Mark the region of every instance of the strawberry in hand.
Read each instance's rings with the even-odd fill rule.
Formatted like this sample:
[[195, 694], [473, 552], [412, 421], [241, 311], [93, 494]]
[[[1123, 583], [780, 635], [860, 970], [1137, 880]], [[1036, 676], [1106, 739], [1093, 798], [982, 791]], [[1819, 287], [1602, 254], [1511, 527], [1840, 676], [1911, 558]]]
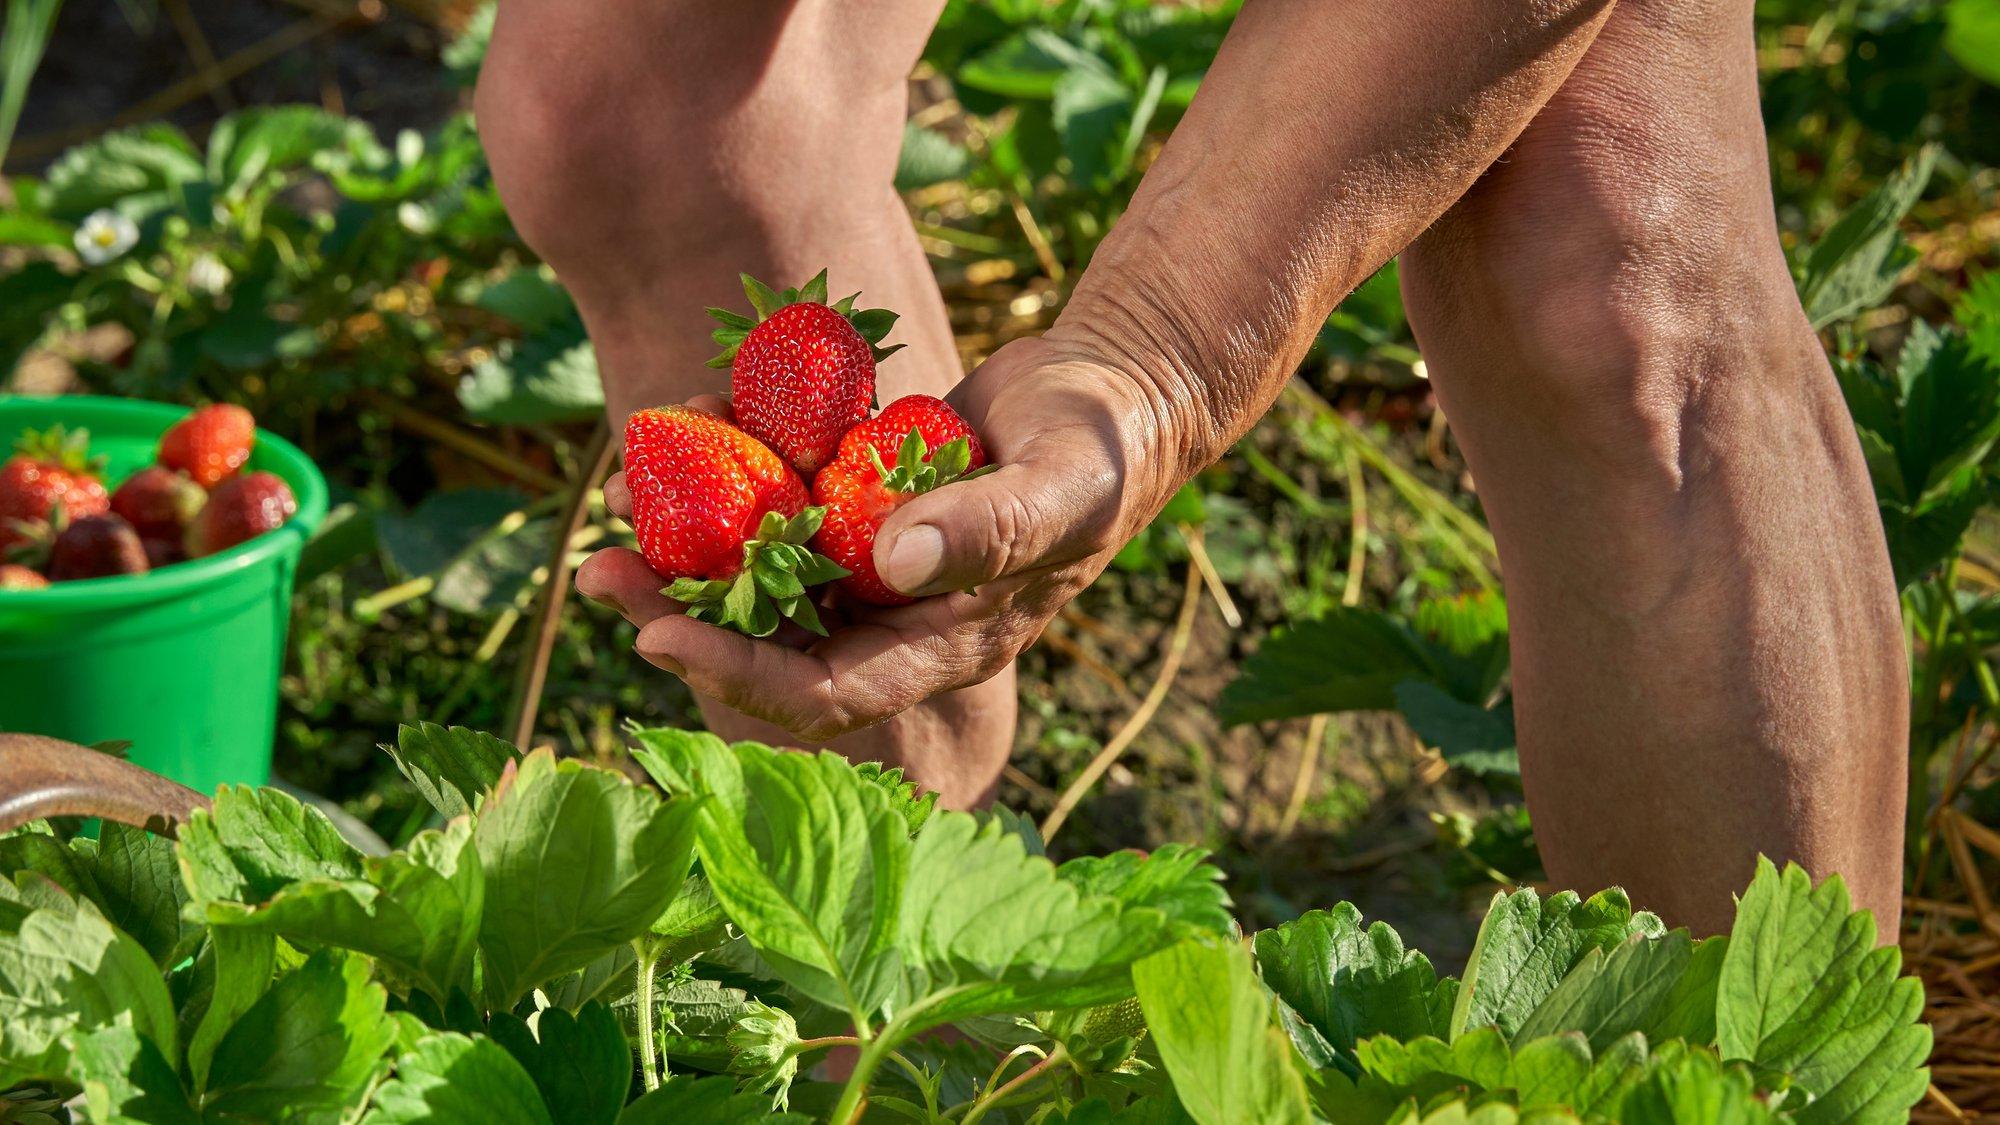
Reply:
[[672, 581], [663, 593], [686, 606], [689, 616], [757, 637], [770, 636], [783, 618], [824, 635], [808, 587], [844, 577], [848, 572], [806, 546], [821, 524], [822, 509], [808, 507], [805, 482], [770, 448], [718, 416], [685, 406], [669, 406], [633, 413], [626, 426], [624, 484], [630, 496], [631, 519], [643, 556], [657, 574]]
[[718, 307], [707, 310], [721, 325], [712, 338], [725, 349], [709, 366], [730, 369], [735, 422], [746, 432], [770, 447], [799, 472], [810, 475], [833, 461], [843, 434], [866, 419], [874, 401], [876, 363], [897, 349], [878, 347], [898, 317], [887, 310], [854, 310], [858, 294], [827, 304], [827, 276], [824, 270], [803, 287], [778, 293], [746, 274], [741, 280], [756, 313], [756, 320]]
[[[888, 586], [877, 573], [873, 548], [880, 528], [897, 509], [914, 497], [951, 483], [976, 477], [987, 471], [985, 452], [962, 419], [940, 400], [922, 396], [903, 398], [843, 440], [841, 457], [816, 475], [812, 498], [827, 510], [815, 544], [832, 560], [853, 573], [838, 582], [843, 592], [863, 602], [880, 606], [906, 605], [916, 600]], [[893, 415], [904, 432], [893, 467], [881, 455], [882, 439], [891, 431], [879, 425]], [[947, 439], [933, 451], [927, 437]]]

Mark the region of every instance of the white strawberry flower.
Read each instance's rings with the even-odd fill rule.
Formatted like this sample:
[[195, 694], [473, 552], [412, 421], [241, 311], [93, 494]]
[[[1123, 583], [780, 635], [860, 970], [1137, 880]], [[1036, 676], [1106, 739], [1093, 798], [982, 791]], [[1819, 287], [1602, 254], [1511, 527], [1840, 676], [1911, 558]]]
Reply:
[[74, 236], [74, 245], [78, 253], [88, 265], [100, 265], [122, 255], [136, 243], [139, 233], [136, 224], [128, 217], [109, 209], [101, 209], [88, 215]]
[[216, 297], [226, 290], [233, 276], [229, 268], [211, 254], [202, 253], [190, 263], [187, 273], [187, 282], [191, 290]]
[[398, 206], [397, 217], [401, 225], [410, 232], [420, 236], [427, 235], [435, 229], [436, 219], [429, 207], [414, 201], [406, 201]]

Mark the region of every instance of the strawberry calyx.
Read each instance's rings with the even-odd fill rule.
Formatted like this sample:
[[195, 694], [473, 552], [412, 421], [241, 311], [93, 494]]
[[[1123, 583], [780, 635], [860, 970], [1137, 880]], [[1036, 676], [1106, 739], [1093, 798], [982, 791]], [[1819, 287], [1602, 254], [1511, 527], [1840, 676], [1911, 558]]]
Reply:
[[803, 286], [776, 291], [746, 273], [740, 275], [744, 290], [756, 314], [754, 319], [730, 310], [714, 307], [705, 311], [722, 326], [712, 332], [712, 340], [724, 350], [706, 364], [710, 367], [724, 369], [731, 367], [739, 349], [752, 330], [784, 307], [801, 303], [827, 305], [849, 321], [870, 346], [875, 361], [880, 362], [904, 346], [881, 347], [881, 343], [898, 319], [898, 313], [884, 309], [855, 309], [859, 292], [833, 302], [828, 301], [827, 271], [823, 269]]
[[89, 433], [87, 429], [68, 430], [60, 423], [41, 431], [25, 431], [17, 441], [14, 448], [18, 455], [36, 462], [68, 473], [102, 477], [108, 459], [101, 455], [93, 457], [89, 453]]
[[743, 545], [743, 568], [731, 579], [679, 578], [663, 590], [664, 595], [687, 605], [687, 614], [696, 619], [736, 630], [752, 637], [767, 637], [776, 630], [781, 620], [790, 620], [818, 635], [826, 635], [808, 588], [849, 576], [850, 571], [806, 545], [820, 528], [827, 509], [809, 506], [791, 518], [775, 511], [764, 514], [756, 536]]
[[924, 493], [953, 482], [972, 479], [992, 471], [997, 466], [989, 465], [968, 471], [971, 457], [969, 439], [961, 437], [949, 441], [932, 453], [919, 429], [912, 428], [900, 446], [894, 466], [886, 465], [877, 449], [872, 445], [867, 447], [868, 457], [879, 478], [880, 486], [889, 492]]

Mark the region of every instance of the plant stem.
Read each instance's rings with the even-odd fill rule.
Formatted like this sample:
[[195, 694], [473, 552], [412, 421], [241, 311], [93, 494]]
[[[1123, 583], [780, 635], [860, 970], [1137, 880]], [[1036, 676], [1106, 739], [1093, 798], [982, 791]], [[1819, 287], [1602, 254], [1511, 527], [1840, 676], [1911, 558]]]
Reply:
[[893, 1052], [895, 1041], [885, 1027], [884, 1032], [865, 1043], [829, 1119], [837, 1125], [851, 1125], [859, 1119], [864, 1107], [866, 1091], [874, 1073], [887, 1056]]
[[655, 972], [658, 956], [658, 948], [650, 938], [642, 938], [632, 943], [637, 954], [635, 991], [641, 1064], [641, 1077], [646, 1090], [651, 1091], [660, 1088], [660, 1080], [654, 1009], [655, 987]]
[[1065, 1050], [1059, 1044], [1051, 1053], [1005, 1084], [990, 1091], [976, 1101], [963, 1119], [962, 1125], [974, 1125], [989, 1111], [1019, 1091], [1027, 1084], [1044, 1074], [1057, 1063], [1067, 1059]]
[[549, 560], [532, 633], [532, 643], [517, 671], [509, 712], [515, 746], [529, 748], [554, 646], [560, 633], [560, 621], [570, 586], [569, 549], [589, 514], [591, 493], [608, 471], [619, 446], [612, 441], [608, 423], [600, 419], [581, 462], [580, 475], [568, 499], [566, 512], [552, 535]]
[[816, 1049], [843, 1046], [862, 1046], [864, 1041], [854, 1036], [839, 1036], [835, 1035], [801, 1040], [794, 1044], [792, 1049], [794, 1054], [799, 1054]]

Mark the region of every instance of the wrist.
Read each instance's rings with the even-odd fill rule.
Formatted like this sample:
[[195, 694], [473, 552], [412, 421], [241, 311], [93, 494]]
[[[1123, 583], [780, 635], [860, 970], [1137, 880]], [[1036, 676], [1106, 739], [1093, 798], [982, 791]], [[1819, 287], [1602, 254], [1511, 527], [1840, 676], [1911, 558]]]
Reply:
[[1214, 338], [1191, 328], [1197, 319], [1175, 311], [1156, 295], [1080, 288], [1042, 339], [1061, 355], [1099, 371], [1105, 395], [1132, 419], [1123, 431], [1139, 436], [1141, 448], [1126, 450], [1135, 480], [1136, 532], [1187, 480], [1224, 454], [1237, 436], [1233, 410], [1217, 395], [1227, 360], [1215, 351]]

